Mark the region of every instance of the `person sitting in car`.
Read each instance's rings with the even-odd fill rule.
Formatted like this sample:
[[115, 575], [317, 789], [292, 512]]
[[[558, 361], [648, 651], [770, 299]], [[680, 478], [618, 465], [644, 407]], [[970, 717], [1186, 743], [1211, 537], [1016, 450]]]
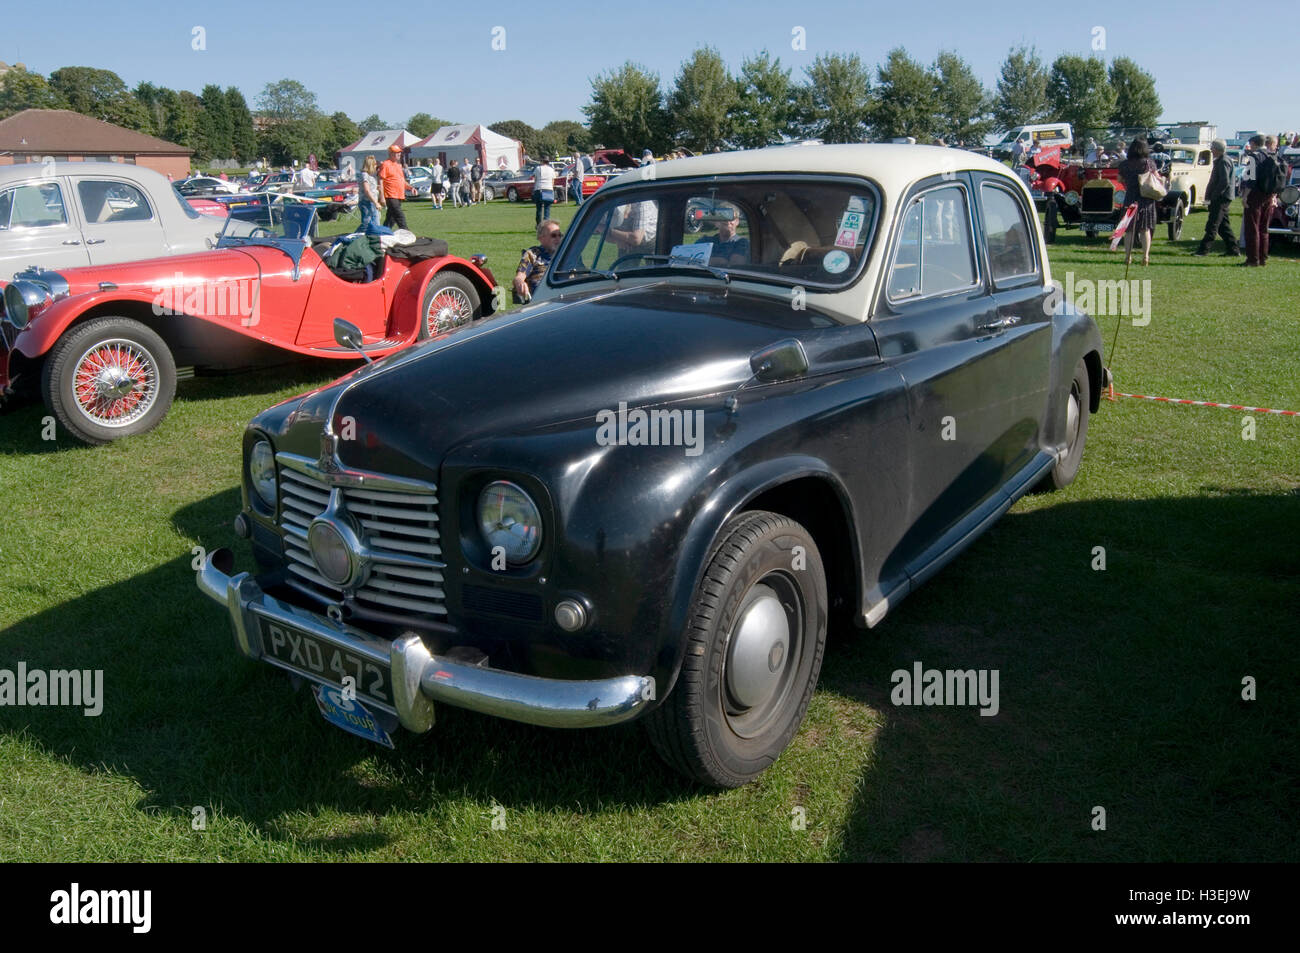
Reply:
[[563, 233], [558, 223], [550, 219], [546, 219], [538, 223], [536, 231], [540, 244], [524, 250], [513, 283], [514, 303], [527, 304], [531, 299], [533, 293], [545, 275], [559, 246]]
[[750, 246], [749, 239], [745, 237], [736, 237], [741, 214], [739, 208], [729, 203], [721, 203], [716, 207], [721, 214], [730, 214], [730, 218], [721, 219], [718, 224], [718, 238], [714, 241], [709, 264], [722, 266], [746, 264], [750, 262]]

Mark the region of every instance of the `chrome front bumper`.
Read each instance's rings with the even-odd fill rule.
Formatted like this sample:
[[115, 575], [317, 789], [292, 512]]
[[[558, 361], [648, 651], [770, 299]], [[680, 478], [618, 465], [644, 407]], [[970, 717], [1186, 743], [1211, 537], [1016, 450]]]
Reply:
[[336, 622], [267, 595], [248, 572], [232, 574], [233, 553], [224, 548], [207, 555], [196, 579], [199, 590], [228, 609], [239, 650], [249, 658], [266, 661], [324, 684], [336, 684], [304, 670], [283, 665], [264, 653], [257, 616], [312, 633], [315, 637], [389, 669], [394, 701], [392, 706], [366, 701], [397, 716], [402, 726], [414, 732], [427, 732], [434, 723], [433, 702], [440, 702], [504, 718], [543, 726], [583, 728], [619, 723], [639, 715], [654, 698], [654, 679], [649, 676], [626, 676], [597, 680], [558, 680], [518, 674], [432, 655], [418, 635], [410, 634], [390, 643], [341, 622]]

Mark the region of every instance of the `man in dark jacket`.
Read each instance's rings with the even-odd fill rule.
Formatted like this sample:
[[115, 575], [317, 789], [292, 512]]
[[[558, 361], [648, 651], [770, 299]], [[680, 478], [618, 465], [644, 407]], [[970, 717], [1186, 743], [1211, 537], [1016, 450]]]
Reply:
[[1226, 143], [1221, 138], [1212, 141], [1213, 166], [1206, 193], [1208, 204], [1208, 219], [1204, 236], [1194, 255], [1207, 256], [1216, 234], [1225, 241], [1226, 248], [1222, 255], [1232, 257], [1239, 255], [1237, 243], [1229, 222], [1229, 210], [1232, 199], [1233, 163], [1226, 155]]
[[1246, 245], [1246, 259], [1242, 266], [1262, 267], [1266, 264], [1269, 248], [1268, 224], [1270, 220], [1274, 195], [1260, 181], [1261, 166], [1267, 156], [1264, 137], [1256, 134], [1248, 142], [1248, 149], [1243, 157], [1244, 171], [1243, 176], [1244, 200], [1243, 229]]

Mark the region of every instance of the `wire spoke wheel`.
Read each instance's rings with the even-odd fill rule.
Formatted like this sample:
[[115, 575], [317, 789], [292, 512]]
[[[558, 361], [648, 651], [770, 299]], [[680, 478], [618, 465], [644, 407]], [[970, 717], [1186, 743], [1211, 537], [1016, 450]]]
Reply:
[[473, 306], [466, 294], [458, 288], [448, 287], [441, 290], [434, 296], [426, 313], [426, 322], [431, 334], [441, 333], [468, 323], [473, 317]]
[[96, 343], [84, 352], [75, 364], [73, 387], [76, 408], [91, 422], [105, 427], [125, 427], [142, 418], [156, 402], [159, 392], [159, 371], [153, 355], [134, 342], [120, 338]]

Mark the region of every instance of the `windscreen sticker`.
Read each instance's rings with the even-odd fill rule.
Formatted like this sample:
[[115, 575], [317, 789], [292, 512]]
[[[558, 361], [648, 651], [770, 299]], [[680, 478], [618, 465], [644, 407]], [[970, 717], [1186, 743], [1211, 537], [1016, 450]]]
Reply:
[[839, 226], [835, 246], [845, 248], [853, 248], [857, 245], [864, 223], [864, 214], [858, 211], [846, 210], [842, 216]]
[[851, 260], [849, 254], [842, 250], [837, 249], [829, 252], [823, 258], [822, 266], [825, 271], [831, 274], [838, 274], [844, 272], [849, 266]]

